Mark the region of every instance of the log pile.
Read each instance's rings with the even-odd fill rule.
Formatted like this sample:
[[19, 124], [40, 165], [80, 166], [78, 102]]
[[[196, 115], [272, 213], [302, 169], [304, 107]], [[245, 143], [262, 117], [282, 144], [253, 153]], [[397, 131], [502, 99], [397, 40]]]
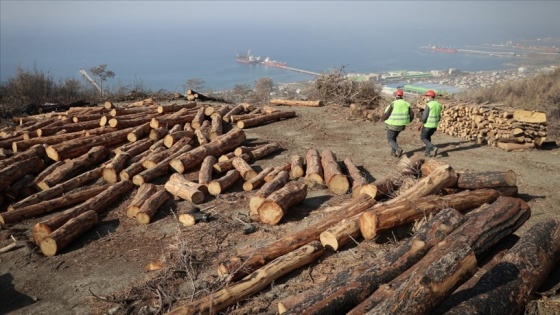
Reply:
[[520, 109], [516, 109], [506, 110], [495, 107], [474, 105], [457, 104], [450, 106], [446, 106], [442, 112], [442, 116], [438, 129], [452, 136], [458, 137], [464, 140], [475, 141], [479, 144], [489, 145], [503, 149], [507, 151], [517, 151], [530, 150], [534, 148], [539, 148], [545, 141], [547, 137], [547, 118], [545, 113]]

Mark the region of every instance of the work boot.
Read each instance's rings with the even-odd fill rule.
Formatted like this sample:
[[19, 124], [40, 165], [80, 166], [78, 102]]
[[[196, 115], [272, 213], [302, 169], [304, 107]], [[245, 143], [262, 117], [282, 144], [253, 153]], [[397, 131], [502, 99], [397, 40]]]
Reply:
[[426, 150], [425, 153], [425, 157], [427, 158], [431, 157], [431, 154], [429, 150]]
[[433, 153], [432, 157], [436, 157], [436, 156], [438, 152], [438, 147], [434, 147]]
[[400, 158], [401, 157], [403, 153], [403, 150], [400, 146], [397, 150], [397, 152], [396, 157]]

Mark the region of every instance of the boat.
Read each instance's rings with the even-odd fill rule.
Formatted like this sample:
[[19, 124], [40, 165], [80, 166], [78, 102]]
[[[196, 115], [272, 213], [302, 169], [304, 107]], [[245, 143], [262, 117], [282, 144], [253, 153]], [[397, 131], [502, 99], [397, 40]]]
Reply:
[[252, 55], [250, 50], [245, 54], [240, 54], [238, 53], [235, 59], [238, 62], [246, 64], [256, 64], [260, 62], [261, 60], [261, 58], [260, 57], [256, 57]]
[[263, 62], [260, 62], [263, 64], [268, 66], [275, 67], [285, 68], [288, 65], [284, 62], [280, 62], [273, 60], [272, 60], [268, 57], [266, 57]]
[[436, 45], [430, 45], [428, 46], [423, 46], [422, 48], [433, 50], [438, 52], [451, 53], [456, 53], [457, 51], [457, 50], [453, 48]]

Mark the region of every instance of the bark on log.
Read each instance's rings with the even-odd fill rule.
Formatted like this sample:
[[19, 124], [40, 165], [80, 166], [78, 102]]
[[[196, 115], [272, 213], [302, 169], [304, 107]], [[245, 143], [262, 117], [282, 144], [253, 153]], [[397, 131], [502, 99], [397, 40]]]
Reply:
[[269, 101], [271, 105], [282, 106], [294, 106], [315, 107], [319, 107], [323, 106], [323, 105], [322, 101], [309, 101], [291, 100], [277, 99], [273, 99]]
[[164, 126], [157, 128], [153, 128], [151, 129], [148, 137], [153, 140], [156, 141], [157, 141], [161, 140], [163, 145], [165, 134], [166, 136], [169, 131], [168, 128], [165, 126]]
[[222, 120], [227, 123], [231, 122], [231, 116], [238, 114], [239, 114], [245, 111], [245, 107], [241, 104], [234, 107], [224, 115], [223, 114]]
[[98, 222], [98, 213], [93, 210], [88, 210], [78, 215], [74, 218], [69, 219], [66, 223], [41, 240], [39, 244], [42, 252], [46, 256], [54, 256], [69, 244], [83, 234], [92, 228]]
[[332, 212], [321, 221], [292, 234], [286, 236], [278, 240], [256, 250], [246, 255], [241, 255], [232, 257], [227, 260], [219, 264], [218, 271], [218, 275], [228, 275], [233, 281], [237, 280], [259, 268], [276, 258], [292, 251], [312, 241], [319, 239], [320, 233], [336, 223], [348, 217], [362, 212], [375, 204], [375, 200], [365, 194], [359, 197], [351, 200], [342, 206], [339, 210]]
[[41, 191], [13, 204], [8, 207], [8, 211], [13, 211], [17, 209], [55, 198], [63, 194], [76, 188], [84, 185], [90, 181], [96, 180], [101, 177], [102, 173], [103, 165], [90, 171], [84, 173], [71, 179], [46, 190]]
[[50, 174], [57, 168], [64, 164], [64, 161], [57, 161], [47, 167], [36, 176], [34, 181], [36, 185], [41, 182], [44, 178]]
[[117, 182], [119, 178], [119, 174], [124, 168], [131, 156], [127, 152], [123, 153], [117, 153], [113, 159], [104, 167], [102, 176], [105, 181], [110, 184]]
[[316, 149], [312, 148], [307, 151], [306, 156], [306, 163], [307, 167], [306, 172], [306, 177], [305, 175], [306, 180], [313, 182], [320, 185], [324, 185], [323, 170], [319, 153]]
[[[362, 175], [360, 170], [358, 168], [350, 158], [345, 158], [344, 163], [352, 181], [352, 196], [355, 197], [362, 193], [362, 187], [364, 187], [367, 183], [367, 182], [366, 178]], [[372, 196], [375, 197], [375, 194]]]
[[448, 166], [450, 165], [441, 160], [437, 159], [429, 159], [423, 163], [421, 167], [421, 173], [424, 178], [434, 172], [437, 168], [442, 167]]
[[238, 283], [196, 300], [188, 303], [171, 311], [168, 315], [177, 314], [212, 314], [224, 309], [244, 299], [249, 296], [257, 293], [267, 287], [270, 283], [288, 273], [312, 262], [322, 255], [324, 250], [318, 242], [310, 242], [309, 244], [283, 256], [277, 258], [265, 266], [248, 276]]
[[38, 156], [33, 156], [29, 158], [24, 160], [20, 160], [5, 168], [0, 170], [0, 192], [6, 189], [24, 175], [42, 171], [45, 166], [44, 162], [42, 158]]
[[[177, 151], [172, 153], [170, 152], [169, 156], [162, 160], [152, 167], [148, 169], [142, 171], [133, 177], [133, 183], [136, 185], [140, 185], [144, 183], [149, 182], [157, 178], [161, 177], [165, 175], [169, 172], [169, 165], [170, 161], [181, 155], [190, 151], [192, 147], [190, 145], [186, 145], [181, 147]], [[174, 147], [172, 149], [167, 150], [172, 151]]]
[[160, 208], [165, 202], [171, 198], [171, 196], [165, 189], [161, 188], [147, 199], [140, 208], [136, 216], [138, 223], [143, 224], [147, 224], [151, 222], [151, 220]]
[[251, 167], [247, 161], [249, 157], [249, 155], [247, 155], [247, 159], [246, 160], [243, 156], [239, 156], [232, 159], [232, 165], [240, 174], [242, 178], [246, 181], [247, 181], [257, 176], [257, 172]]
[[[22, 152], [26, 150], [32, 146], [39, 144], [46, 145], [53, 145], [66, 142], [65, 141], [86, 137], [85, 130], [81, 129], [79, 131], [57, 135], [45, 137], [31, 138], [33, 139], [25, 140], [13, 141], [11, 147], [13, 152]], [[96, 129], [87, 129], [90, 130], [98, 130]]]
[[234, 169], [234, 167], [233, 163], [234, 159], [239, 158], [245, 161], [249, 161], [251, 157], [247, 154], [242, 154], [241, 156], [237, 157], [235, 157], [235, 156], [228, 160], [222, 161], [214, 164], [213, 167], [214, 172], [218, 174], [222, 174], [230, 170]]
[[251, 191], [259, 187], [265, 183], [265, 178], [269, 173], [273, 171], [273, 167], [269, 167], [264, 169], [254, 177], [244, 183], [243, 186], [244, 191]]
[[508, 143], [498, 142], [497, 145], [499, 148], [505, 150], [506, 152], [519, 151], [530, 151], [534, 149], [535, 147], [535, 143], [526, 143], [522, 144], [514, 143]]
[[263, 203], [257, 209], [259, 216], [261, 222], [271, 225], [275, 225], [279, 223], [283, 217], [287, 214], [290, 207], [300, 203], [307, 197], [307, 184], [300, 182], [289, 182], [283, 187], [269, 195]]
[[141, 115], [140, 117], [129, 119], [124, 119], [121, 117], [115, 117], [110, 119], [108, 123], [110, 127], [120, 129], [133, 128], [137, 127], [146, 123], [150, 123], [152, 119], [155, 119], [155, 115]]
[[472, 288], [465, 290], [458, 290], [435, 310], [435, 314], [521, 314], [529, 300], [544, 282], [560, 257], [560, 220], [549, 219], [541, 223], [533, 225], [494, 267], [487, 271]]
[[281, 119], [285, 119], [295, 117], [296, 115], [294, 111], [280, 111], [274, 113], [262, 115], [258, 117], [253, 118], [240, 121], [237, 122], [237, 127], [242, 129], [257, 126], [274, 121]]
[[147, 122], [133, 129], [127, 136], [127, 140], [130, 142], [135, 142], [148, 135], [151, 129], [149, 122]]
[[113, 150], [116, 154], [121, 153], [127, 153], [131, 156], [136, 156], [144, 152], [150, 148], [150, 146], [154, 144], [154, 140], [147, 138], [146, 138], [133, 142], [127, 143]]
[[164, 136], [164, 144], [167, 148], [171, 148], [174, 145], [179, 141], [183, 139], [187, 139], [190, 145], [191, 144], [193, 143], [192, 139], [194, 135], [194, 133], [192, 132], [186, 131], [182, 130], [184, 131], [179, 131], [171, 133], [168, 134]]
[[304, 167], [304, 158], [298, 155], [291, 155], [290, 158], [290, 165], [291, 163], [290, 172], [290, 176], [292, 179], [296, 179], [304, 176], [305, 172]]
[[188, 102], [184, 104], [174, 104], [163, 106], [158, 106], [157, 108], [157, 112], [161, 114], [167, 114], [165, 113], [175, 112], [182, 109], [192, 109], [196, 107], [197, 106], [197, 102]]
[[229, 152], [229, 153], [221, 155], [218, 159], [216, 163], [219, 162], [221, 162], [231, 159], [236, 156], [234, 152]]
[[120, 180], [132, 180], [134, 176], [138, 174], [144, 170], [144, 166], [142, 165], [146, 160], [150, 158], [151, 155], [159, 153], [166, 149], [162, 147], [149, 151], [147, 151], [131, 159], [128, 166], [119, 173]]
[[340, 168], [332, 151], [328, 150], [324, 150], [320, 153], [322, 166], [324, 173], [324, 180], [330, 191], [337, 195], [343, 195], [348, 191], [349, 187], [349, 183], [347, 177], [342, 173]]
[[516, 175], [514, 171], [510, 170], [504, 171], [476, 172], [464, 172], [458, 173], [457, 187], [464, 189], [469, 189], [492, 188], [507, 186], [516, 186]]
[[223, 131], [222, 121], [221, 117], [217, 116], [215, 116], [211, 118], [211, 125], [209, 133], [209, 140], [212, 141], [218, 137], [218, 136], [222, 135]]
[[33, 237], [36, 243], [39, 245], [42, 239], [63, 225], [69, 220], [89, 210], [93, 210], [100, 214], [105, 211], [110, 207], [123, 195], [131, 190], [135, 186], [129, 181], [121, 181], [114, 184], [112, 184], [105, 190], [94, 197], [89, 199], [83, 203], [62, 212], [48, 219], [35, 224], [33, 228]]
[[182, 176], [178, 174], [173, 174], [172, 178], [169, 179], [164, 186], [167, 191], [173, 195], [192, 202], [194, 204], [199, 204], [203, 202], [205, 198], [204, 193], [198, 189], [200, 185], [189, 181]]
[[207, 115], [207, 116], [214, 117], [218, 116], [223, 117], [233, 108], [229, 105], [223, 105], [216, 109], [211, 115]]
[[427, 196], [412, 200], [403, 200], [399, 202], [386, 205], [381, 204], [370, 211], [364, 212], [358, 220], [361, 233], [367, 241], [372, 239], [381, 233], [390, 229], [410, 223], [416, 220], [429, 215], [441, 209], [448, 207], [453, 208], [461, 212], [476, 208], [486, 203], [492, 203], [499, 197], [499, 193], [494, 190], [488, 189], [482, 189], [471, 191], [464, 191], [459, 193], [442, 196]]
[[87, 153], [72, 160], [68, 161], [57, 168], [43, 179], [38, 185], [43, 190], [47, 189], [72, 177], [88, 168], [101, 162], [108, 156], [109, 150], [103, 146], [97, 146], [91, 148]]
[[274, 142], [261, 146], [259, 146], [248, 153], [253, 160], [258, 160], [263, 158], [264, 157], [281, 149], [278, 143]]
[[134, 218], [140, 209], [147, 199], [157, 191], [157, 186], [149, 183], [144, 184], [139, 186], [138, 190], [129, 204], [126, 209], [126, 213], [127, 217]]
[[406, 199], [411, 200], [428, 195], [435, 194], [444, 188], [454, 186], [457, 182], [457, 175], [451, 167], [447, 166], [443, 166], [436, 169], [434, 172], [418, 181], [414, 186], [401, 193], [396, 197], [387, 202], [395, 202]]
[[199, 179], [198, 183], [202, 185], [207, 185], [212, 181], [213, 165], [217, 163], [217, 161], [216, 157], [210, 155], [205, 158], [202, 163], [199, 172]]
[[281, 171], [272, 181], [268, 182], [261, 187], [250, 199], [249, 204], [249, 215], [252, 221], [260, 221], [260, 216], [258, 212], [258, 208], [264, 203], [266, 197], [267, 197], [275, 191], [283, 187], [289, 180], [289, 174], [285, 171]]
[[[3, 193], [5, 197], [9, 200], [20, 200], [34, 194], [38, 191], [37, 186], [34, 181], [35, 175], [33, 174], [27, 174], [17, 180], [8, 187]], [[1, 204], [0, 209], [2, 209]]]
[[434, 246], [466, 220], [458, 211], [448, 208], [438, 213], [425, 224], [411, 237], [398, 247], [381, 255], [364, 262], [355, 267], [343, 270], [319, 287], [304, 292], [295, 298], [296, 303], [290, 305], [286, 314], [344, 314], [364, 300], [376, 290], [381, 285], [390, 281], [416, 263]]
[[45, 147], [41, 144], [38, 144], [33, 146], [24, 152], [12, 156], [6, 159], [2, 160], [0, 160], [0, 170], [2, 170], [8, 166], [20, 161], [28, 159], [34, 156], [37, 156], [42, 158], [46, 157]]
[[257, 117], [261, 116], [262, 115], [257, 113], [255, 114], [250, 114], [232, 115], [230, 118], [230, 122], [233, 124], [235, 124], [240, 121]]
[[5, 224], [15, 223], [30, 218], [53, 212], [61, 208], [79, 203], [95, 196], [107, 188], [107, 185], [101, 186], [92, 186], [76, 192], [72, 191], [64, 195], [64, 196], [44, 201], [28, 206], [17, 208], [16, 210], [5, 212], [0, 214], [0, 223]]
[[289, 172], [291, 167], [291, 164], [289, 163], [285, 163], [283, 164], [278, 166], [274, 168], [272, 172], [271, 172], [266, 176], [265, 177], [265, 182], [269, 182], [273, 180], [280, 172], [284, 171]]
[[179, 173], [183, 173], [201, 164], [206, 156], [210, 155], [217, 156], [230, 151], [242, 144], [246, 138], [244, 131], [235, 127], [227, 133], [217, 138], [212, 142], [194, 149], [170, 161], [170, 166]]
[[199, 109], [198, 109], [196, 113], [191, 122], [191, 127], [196, 130], [200, 128], [205, 119], [205, 110], [207, 110], [203, 107]]
[[195, 135], [199, 145], [201, 145], [201, 146], [209, 143], [210, 142], [202, 130], [202, 128], [199, 128], [195, 130]]
[[178, 141], [170, 148], [166, 150], [161, 151], [157, 153], [149, 155], [149, 157], [142, 162], [143, 168], [149, 169], [154, 167], [164, 160], [169, 158], [172, 155], [180, 151], [182, 152], [186, 152], [192, 149], [192, 140], [188, 138], [183, 138]]
[[150, 126], [154, 129], [161, 128], [159, 127], [166, 126], [173, 126], [177, 124], [179, 124], [183, 125], [188, 122], [192, 122], [195, 116], [191, 114], [186, 115], [177, 117], [169, 117], [165, 116], [161, 117], [156, 117], [152, 118], [150, 122]]
[[208, 184], [208, 192], [214, 196], [218, 195], [231, 186], [240, 178], [240, 174], [237, 170], [233, 169], [229, 171], [226, 174], [220, 178], [214, 180]]

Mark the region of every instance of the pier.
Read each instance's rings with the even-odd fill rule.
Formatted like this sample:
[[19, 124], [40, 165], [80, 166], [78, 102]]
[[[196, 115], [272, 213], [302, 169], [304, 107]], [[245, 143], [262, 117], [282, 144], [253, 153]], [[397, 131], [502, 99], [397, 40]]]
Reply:
[[322, 74], [320, 73], [314, 72], [306, 70], [296, 68], [285, 66], [278, 66], [268, 65], [263, 62], [259, 62], [259, 64], [263, 64], [263, 65], [280, 69], [282, 69], [296, 72], [301, 73], [307, 74], [315, 76], [319, 76]]
[[490, 56], [505, 57], [513, 57], [517, 56], [515, 52], [495, 52], [489, 51], [473, 50], [461, 49], [457, 49], [457, 52], [461, 53], [472, 54], [486, 55]]

